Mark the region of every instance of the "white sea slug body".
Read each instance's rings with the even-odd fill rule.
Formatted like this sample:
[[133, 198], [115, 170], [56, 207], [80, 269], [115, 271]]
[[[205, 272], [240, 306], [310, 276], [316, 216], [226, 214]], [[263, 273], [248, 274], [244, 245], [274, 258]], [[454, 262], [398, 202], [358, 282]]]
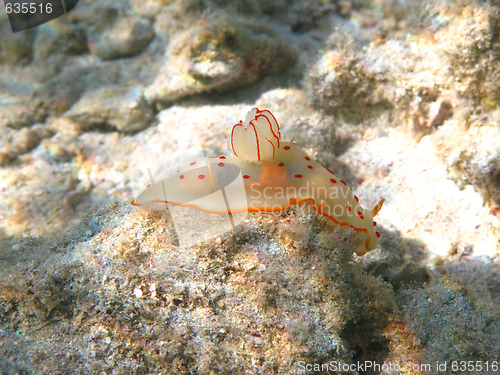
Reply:
[[[384, 198], [371, 210], [364, 209], [357, 198], [343, 180], [311, 159], [299, 145], [282, 141], [278, 123], [270, 111], [253, 108], [248, 114], [246, 120], [235, 125], [231, 133], [230, 144], [233, 154], [200, 162], [200, 166], [196, 168], [198, 162], [190, 162], [190, 169], [180, 171], [175, 175], [152, 185], [131, 202], [138, 206], [153, 201], [197, 208], [209, 213], [266, 212], [282, 211], [294, 204], [309, 202], [318, 213], [328, 218], [336, 224], [348, 226], [363, 234], [363, 241], [359, 244], [356, 253], [362, 255], [376, 248], [380, 234], [375, 228], [377, 223], [373, 219], [384, 203]], [[222, 200], [207, 198], [216, 191], [224, 191], [226, 187], [234, 182], [238, 178], [243, 178], [245, 193]]]

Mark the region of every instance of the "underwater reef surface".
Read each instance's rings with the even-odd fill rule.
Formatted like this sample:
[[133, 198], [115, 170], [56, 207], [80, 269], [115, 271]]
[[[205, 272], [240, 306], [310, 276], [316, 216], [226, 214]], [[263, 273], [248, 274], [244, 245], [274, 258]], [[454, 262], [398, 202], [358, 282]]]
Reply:
[[[301, 374], [324, 373], [367, 374], [498, 374], [500, 322], [500, 141], [500, 4], [496, 1], [323, 1], [102, 0], [81, 2], [66, 16], [29, 30], [12, 35], [5, 11], [0, 15], [0, 374]], [[354, 231], [337, 226], [305, 204], [275, 213], [251, 213], [234, 230], [214, 232], [215, 222], [200, 219], [196, 210], [185, 208], [155, 211], [136, 208], [129, 203], [151, 180], [169, 176], [195, 160], [228, 154], [231, 128], [253, 107], [270, 110], [279, 122], [282, 138], [297, 143], [316, 161], [345, 180], [365, 207], [373, 207], [382, 196], [386, 201], [376, 220], [381, 233], [379, 248], [361, 257], [353, 255], [360, 238]]]

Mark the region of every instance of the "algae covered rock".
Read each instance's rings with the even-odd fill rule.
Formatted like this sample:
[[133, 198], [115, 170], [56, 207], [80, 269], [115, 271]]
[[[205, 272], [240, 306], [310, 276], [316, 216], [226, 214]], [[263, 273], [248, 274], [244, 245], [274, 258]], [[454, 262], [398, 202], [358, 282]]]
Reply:
[[130, 2], [132, 9], [139, 14], [145, 17], [153, 17], [162, 10], [162, 9], [175, 2], [175, 0], [131, 0]]
[[498, 4], [477, 4], [473, 4], [458, 9], [452, 12], [448, 26], [435, 34], [437, 47], [443, 50], [449, 61], [450, 71], [452, 78], [450, 83], [457, 92], [461, 95], [476, 101], [481, 101], [488, 107], [500, 104], [500, 93], [499, 89], [500, 65], [499, 57], [500, 51], [500, 44], [498, 33], [500, 26], [500, 16]]
[[141, 130], [145, 128], [151, 124], [153, 119], [153, 111], [146, 102], [139, 87], [126, 88], [108, 86], [88, 91], [64, 115], [86, 128], [102, 125], [113, 127], [122, 132], [133, 132]]
[[[176, 246], [174, 227], [163, 212], [131, 211], [130, 206], [114, 205], [105, 208], [86, 218], [74, 231], [53, 239], [5, 240], [1, 241], [0, 256], [4, 263], [1, 281], [0, 316], [3, 326], [23, 334], [7, 358], [34, 371], [43, 368], [50, 372], [60, 371], [69, 363], [75, 368], [89, 367], [94, 371], [105, 371], [120, 362], [135, 370], [147, 369], [146, 373], [158, 372], [168, 364], [171, 373], [295, 373], [304, 365], [320, 361], [324, 358], [351, 363], [357, 346], [368, 348], [375, 342], [385, 345], [381, 332], [393, 302], [389, 285], [364, 273], [361, 267], [351, 261], [355, 234], [319, 221], [304, 206], [295, 214], [292, 209], [287, 215], [255, 215], [232, 232], [188, 248]], [[34, 357], [50, 347], [53, 355], [45, 360], [15, 359], [19, 351], [29, 351]], [[63, 340], [43, 340], [50, 332], [63, 332]], [[61, 364], [51, 359], [64, 353], [70, 355]], [[28, 349], [24, 345], [29, 339], [38, 343]], [[366, 354], [377, 358], [378, 354], [367, 349]], [[0, 346], [1, 357], [8, 353]], [[355, 334], [361, 330], [366, 333], [362, 337]], [[198, 223], [199, 231], [206, 230]], [[31, 271], [36, 263], [36, 272]]]
[[66, 111], [76, 102], [85, 91], [107, 84], [111, 84], [117, 81], [120, 77], [119, 67], [107, 64], [109, 65], [87, 66], [71, 66], [61, 72], [57, 75], [49, 79], [34, 92], [30, 105], [31, 109], [42, 119], [52, 115], [59, 115]]
[[[310, 69], [306, 77], [306, 87], [315, 106], [326, 113], [342, 117], [348, 121], [358, 122], [377, 117], [382, 113], [400, 114], [402, 122], [412, 122], [414, 130], [419, 133], [428, 134], [441, 125], [452, 116], [454, 108], [483, 102], [487, 109], [498, 105], [498, 91], [500, 72], [498, 33], [499, 13], [495, 6], [474, 2], [468, 6], [454, 6], [447, 12], [437, 6], [421, 17], [426, 21], [405, 38], [376, 38], [368, 43], [352, 40], [341, 28], [330, 37], [329, 47]], [[447, 21], [443, 23], [440, 17], [444, 17]]]
[[280, 41], [279, 30], [260, 20], [245, 18], [225, 12], [214, 12], [204, 16], [187, 29], [176, 33], [171, 37], [165, 57], [165, 61], [155, 80], [146, 90], [146, 98], [153, 102], [168, 103], [189, 95], [215, 90], [223, 91], [252, 83], [264, 75], [284, 72], [296, 63], [296, 55], [286, 42]]
[[8, 128], [6, 128], [0, 135], [0, 164], [2, 164], [10, 161], [20, 154], [24, 153], [34, 148], [40, 142], [40, 138], [36, 131], [29, 128], [23, 128], [18, 131]]
[[500, 205], [500, 146], [497, 140], [500, 136], [500, 129], [499, 122], [500, 110], [477, 115], [466, 113], [454, 121], [451, 121], [440, 129], [437, 141], [441, 148], [441, 156], [445, 161], [453, 177], [461, 187], [470, 184], [481, 194], [485, 202], [491, 201], [493, 204]]
[[[498, 333], [500, 329], [498, 318], [490, 307], [479, 304], [467, 289], [451, 279], [443, 278], [440, 282], [434, 283], [423, 289], [406, 291], [401, 294], [399, 303], [402, 307], [402, 315], [415, 336], [415, 342], [421, 350], [422, 359], [424, 363], [435, 363], [442, 360], [442, 353], [447, 353], [447, 361], [493, 361], [498, 351]], [[496, 372], [494, 367], [484, 368], [478, 373], [492, 374]]]
[[[33, 56], [33, 44], [36, 34], [34, 30], [26, 30], [25, 32], [13, 34], [7, 18], [6, 14], [0, 14], [0, 35], [3, 35], [0, 39], [0, 64], [26, 64], [30, 62]], [[7, 35], [10, 37], [5, 37]]]
[[353, 49], [347, 48], [343, 50], [334, 50], [324, 53], [310, 71], [307, 82], [308, 90], [312, 97], [312, 101], [315, 106], [322, 109], [326, 114], [341, 116], [357, 121], [373, 114], [377, 109], [390, 108], [392, 105], [385, 95], [383, 83], [386, 79], [383, 73], [371, 66], [369, 61], [365, 60], [364, 54]]
[[104, 60], [108, 60], [133, 56], [143, 51], [149, 44], [154, 36], [151, 25], [149, 20], [135, 16], [125, 17], [118, 17], [115, 10], [108, 10], [109, 18], [103, 18], [100, 24], [96, 25], [92, 30], [90, 38], [91, 52], [98, 57]]

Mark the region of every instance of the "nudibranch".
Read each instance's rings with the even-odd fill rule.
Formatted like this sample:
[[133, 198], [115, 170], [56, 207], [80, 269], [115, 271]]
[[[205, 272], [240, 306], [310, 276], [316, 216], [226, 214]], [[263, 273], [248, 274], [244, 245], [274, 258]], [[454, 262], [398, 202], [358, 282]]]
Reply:
[[[376, 223], [373, 219], [384, 203], [384, 198], [371, 210], [364, 209], [359, 203], [359, 199], [347, 186], [346, 182], [334, 175], [332, 171], [324, 168], [309, 157], [301, 147], [293, 143], [281, 141], [280, 129], [277, 121], [270, 111], [253, 108], [248, 114], [244, 122], [240, 121], [232, 129], [230, 140], [231, 155], [208, 159], [203, 162], [191, 162], [189, 167], [179, 171], [173, 176], [150, 185], [132, 201], [133, 205], [140, 206], [150, 202], [162, 202], [179, 206], [192, 207], [209, 213], [228, 214], [243, 212], [273, 212], [285, 210], [294, 204], [299, 205], [309, 201], [316, 211], [336, 224], [349, 227], [362, 234], [362, 241], [355, 252], [360, 256], [376, 248], [380, 234], [376, 229]], [[237, 193], [227, 187], [239, 181], [245, 187]], [[213, 199], [213, 192], [224, 192], [224, 199]]]

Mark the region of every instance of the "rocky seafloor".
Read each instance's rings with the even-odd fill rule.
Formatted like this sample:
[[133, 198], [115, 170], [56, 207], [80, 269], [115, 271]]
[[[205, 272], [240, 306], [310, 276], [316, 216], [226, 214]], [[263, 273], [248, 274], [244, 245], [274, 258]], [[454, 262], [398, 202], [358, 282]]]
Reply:
[[[0, 374], [497, 374], [500, 348], [500, 5], [498, 1], [339, 1], [91, 0], [82, 2], [64, 18], [12, 35], [5, 11], [0, 13]], [[382, 196], [386, 201], [376, 220], [381, 234], [379, 248], [361, 257], [353, 255], [360, 236], [319, 217], [307, 204], [276, 213], [252, 213], [232, 230], [214, 235], [213, 223], [199, 219], [195, 209], [143, 210], [129, 203], [152, 179], [164, 177], [193, 160], [227, 154], [230, 129], [253, 107], [271, 110], [280, 124], [282, 139], [300, 144], [315, 160], [345, 180], [366, 207], [372, 208]]]

